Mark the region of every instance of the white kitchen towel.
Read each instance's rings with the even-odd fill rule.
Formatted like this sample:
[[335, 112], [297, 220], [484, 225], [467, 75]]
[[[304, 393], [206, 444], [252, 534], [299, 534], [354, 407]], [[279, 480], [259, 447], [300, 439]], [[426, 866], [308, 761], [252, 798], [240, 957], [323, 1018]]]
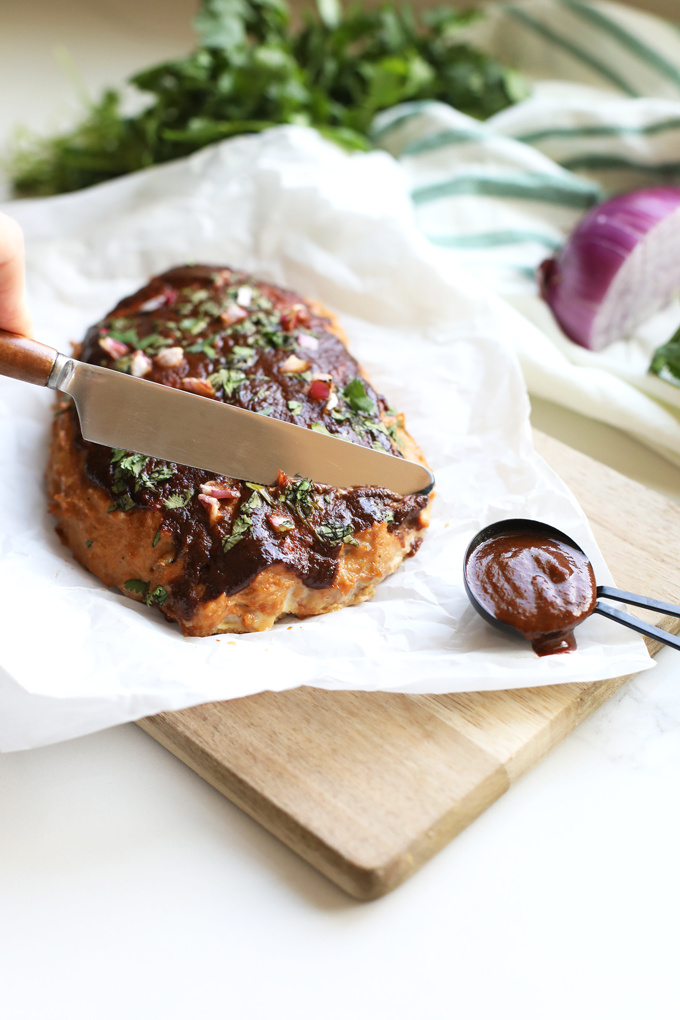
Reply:
[[489, 7], [489, 16], [471, 30], [471, 38], [525, 74], [533, 83], [531, 97], [482, 123], [436, 101], [404, 104], [378, 116], [373, 127], [374, 143], [392, 154], [403, 166], [419, 226], [433, 243], [447, 250], [452, 261], [511, 302], [541, 330], [521, 336], [516, 347], [530, 392], [629, 431], [680, 462], [680, 388], [647, 373], [653, 351], [680, 327], [679, 300], [636, 332], [596, 355], [567, 340], [538, 294], [535, 269], [564, 241], [587, 208], [610, 194], [661, 183], [680, 184], [680, 30], [661, 19], [611, 3], [583, 3], [576, 0], [528, 0]]

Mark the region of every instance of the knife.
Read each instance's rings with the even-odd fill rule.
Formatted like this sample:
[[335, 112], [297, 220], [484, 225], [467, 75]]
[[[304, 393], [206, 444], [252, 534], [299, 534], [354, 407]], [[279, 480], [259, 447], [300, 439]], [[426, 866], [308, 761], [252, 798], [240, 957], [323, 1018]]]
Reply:
[[371, 449], [291, 423], [276, 420], [257, 413], [109, 369], [76, 361], [34, 340], [0, 329], [0, 375], [61, 391], [73, 397], [85, 440], [265, 485], [274, 485], [279, 469], [289, 476], [309, 477], [318, 482], [340, 488], [374, 486], [387, 488], [400, 494], [429, 493], [434, 485], [434, 475], [420, 464]]

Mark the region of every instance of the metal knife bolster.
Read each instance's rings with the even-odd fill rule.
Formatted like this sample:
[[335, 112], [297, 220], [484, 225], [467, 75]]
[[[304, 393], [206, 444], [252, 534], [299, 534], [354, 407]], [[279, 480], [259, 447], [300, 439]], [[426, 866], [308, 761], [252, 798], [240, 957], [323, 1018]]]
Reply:
[[274, 485], [279, 470], [292, 477], [297, 475], [339, 488], [383, 487], [403, 495], [430, 492], [434, 485], [434, 475], [422, 465], [301, 426], [260, 415], [255, 412], [97, 366], [88, 365], [58, 353], [47, 381], [48, 387], [69, 394], [75, 401], [84, 438], [90, 441], [264, 485]]
[[75, 362], [71, 359], [60, 353], [58, 353], [56, 357], [46, 384], [48, 388], [59, 391], [69, 393], [68, 386], [74, 374], [75, 368]]

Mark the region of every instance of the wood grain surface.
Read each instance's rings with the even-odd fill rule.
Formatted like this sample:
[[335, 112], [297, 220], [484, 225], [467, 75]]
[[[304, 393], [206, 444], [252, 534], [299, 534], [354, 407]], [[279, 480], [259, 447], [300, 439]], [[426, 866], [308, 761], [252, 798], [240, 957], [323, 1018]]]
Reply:
[[[195, 771], [348, 893], [360, 899], [375, 899], [396, 887], [446, 844], [626, 682], [624, 677], [598, 683], [579, 683], [506, 691], [431, 696], [352, 692], [329, 692], [306, 688], [201, 706], [140, 720], [139, 725]], [[535, 447], [566, 481], [585, 510], [618, 586], [678, 603], [680, 598], [680, 506], [544, 435], [535, 432]], [[646, 614], [648, 619], [677, 634], [680, 620]]]
[[5, 330], [0, 327], [0, 374], [11, 378], [41, 386], [46, 385], [57, 355], [57, 351], [29, 338]]

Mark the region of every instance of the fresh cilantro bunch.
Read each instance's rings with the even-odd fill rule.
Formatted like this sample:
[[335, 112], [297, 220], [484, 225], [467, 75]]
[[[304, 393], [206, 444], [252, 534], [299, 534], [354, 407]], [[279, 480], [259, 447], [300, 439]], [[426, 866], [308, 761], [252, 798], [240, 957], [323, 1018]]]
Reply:
[[285, 0], [206, 0], [194, 23], [200, 44], [190, 56], [141, 71], [129, 82], [149, 98], [145, 109], [130, 117], [122, 113], [119, 93], [108, 89], [75, 129], [49, 139], [25, 138], [15, 151], [10, 172], [18, 195], [44, 195], [72, 191], [149, 166], [185, 156], [206, 145], [234, 135], [259, 131], [278, 124], [312, 125], [329, 138], [349, 148], [368, 149], [370, 124], [377, 112], [408, 99], [439, 99], [474, 117], [485, 118], [523, 97], [526, 88], [516, 74], [462, 41], [460, 32], [483, 14], [441, 7], [422, 15], [420, 23], [409, 7], [398, 8], [391, 0], [370, 11], [355, 3], [343, 10], [338, 0], [317, 0], [317, 17], [308, 12], [303, 29], [293, 32]]

